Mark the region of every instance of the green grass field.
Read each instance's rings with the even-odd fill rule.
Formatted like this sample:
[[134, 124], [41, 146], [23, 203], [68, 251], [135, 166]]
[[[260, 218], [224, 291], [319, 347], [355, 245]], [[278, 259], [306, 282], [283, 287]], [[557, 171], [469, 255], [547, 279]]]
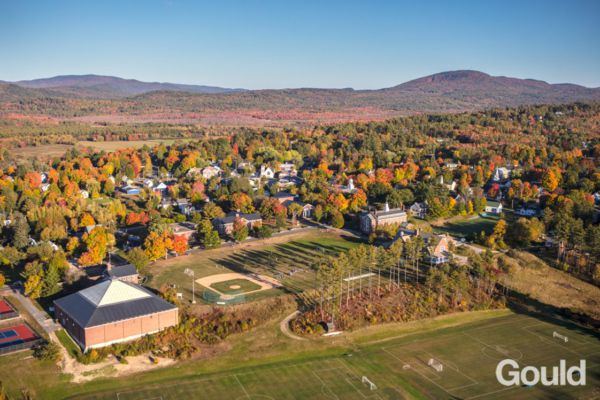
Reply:
[[226, 281], [217, 282], [210, 285], [210, 287], [220, 292], [221, 293], [229, 295], [242, 293], [246, 293], [254, 291], [261, 289], [261, 286], [249, 280], [245, 279], [234, 279]]
[[258, 292], [249, 295], [246, 300], [254, 300], [287, 292], [298, 293], [314, 286], [315, 274], [310, 266], [323, 257], [337, 254], [361, 243], [357, 239], [331, 232], [311, 231], [283, 238], [277, 243], [269, 243], [255, 242], [251, 244], [243, 244], [232, 247], [227, 246], [212, 250], [199, 252], [191, 255], [158, 262], [149, 269], [153, 277], [150, 285], [157, 288], [164, 284], [176, 284], [187, 300], [191, 299], [192, 295], [191, 278], [183, 273], [187, 267], [194, 271], [196, 279], [211, 275], [231, 272], [248, 273], [254, 273], [271, 276], [283, 284], [283, 288]]
[[[81, 397], [83, 399], [107, 400], [176, 399], [188, 398], [201, 399], [348, 399], [371, 399], [376, 400], [414, 398], [443, 399], [496, 399], [593, 398], [598, 395], [600, 380], [600, 341], [598, 336], [572, 325], [552, 323], [525, 315], [509, 315], [444, 329], [424, 332], [381, 341], [349, 346], [345, 352], [333, 355], [314, 354], [299, 361], [293, 359], [259, 366], [243, 367], [219, 373], [187, 377], [140, 386], [133, 385], [115, 390]], [[587, 360], [587, 385], [583, 387], [505, 387], [496, 382], [495, 369], [498, 362], [505, 358], [513, 358], [522, 365], [547, 366], [557, 365], [560, 359], [567, 359], [567, 365], [573, 365], [583, 358]], [[444, 366], [444, 371], [438, 372], [426, 364], [431, 357], [439, 360]], [[569, 342], [565, 343], [551, 337], [554, 330], [569, 337]], [[371, 391], [360, 379], [365, 375], [378, 387]]]
[[460, 219], [454, 219], [445, 223], [444, 225], [435, 227], [434, 230], [440, 233], [447, 233], [454, 236], [467, 238], [478, 234], [482, 231], [486, 232], [486, 235], [491, 233], [496, 223], [498, 222], [499, 218], [495, 216], [484, 216], [478, 215]]

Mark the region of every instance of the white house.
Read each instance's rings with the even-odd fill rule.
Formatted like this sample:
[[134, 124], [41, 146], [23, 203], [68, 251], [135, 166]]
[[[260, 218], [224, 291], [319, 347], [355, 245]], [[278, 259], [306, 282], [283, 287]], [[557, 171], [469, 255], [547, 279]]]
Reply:
[[512, 171], [505, 167], [496, 167], [494, 173], [492, 180], [498, 182], [498, 181], [502, 181], [510, 178], [511, 172]]
[[494, 201], [488, 201], [485, 208], [485, 213], [497, 215], [500, 215], [502, 212], [502, 204], [498, 202]]
[[259, 176], [262, 178], [273, 179], [275, 175], [274, 171], [271, 168], [264, 165], [261, 165]]
[[212, 165], [202, 169], [202, 176], [206, 179], [210, 179], [221, 174], [221, 168], [217, 166], [213, 165]]

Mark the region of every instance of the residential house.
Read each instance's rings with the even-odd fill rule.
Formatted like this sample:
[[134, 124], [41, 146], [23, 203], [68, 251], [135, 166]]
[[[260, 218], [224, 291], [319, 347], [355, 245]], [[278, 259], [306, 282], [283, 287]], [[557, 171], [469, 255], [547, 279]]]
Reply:
[[279, 165], [279, 172], [278, 177], [281, 178], [289, 177], [293, 177], [297, 176], [297, 172], [296, 168], [294, 164], [290, 162], [285, 162], [285, 163]]
[[382, 226], [394, 224], [400, 224], [407, 221], [407, 213], [401, 208], [390, 209], [388, 204], [386, 203], [384, 210], [377, 210], [364, 212], [359, 215], [360, 228], [362, 232], [369, 234], [375, 231]]
[[273, 179], [275, 175], [274, 171], [269, 167], [264, 165], [261, 165], [259, 175], [261, 178]]
[[496, 167], [493, 175], [492, 180], [496, 182], [503, 181], [509, 179], [511, 175], [511, 170], [505, 167]]
[[164, 182], [160, 182], [152, 189], [154, 193], [161, 195], [167, 192], [168, 188], [166, 184]]
[[140, 188], [133, 186], [128, 185], [119, 188], [119, 191], [126, 195], [139, 195], [141, 191], [140, 192]]
[[452, 254], [449, 251], [449, 242], [451, 239], [446, 235], [424, 234], [422, 236], [426, 244], [423, 250], [423, 260], [433, 265], [437, 265], [449, 262]]
[[188, 200], [184, 198], [180, 198], [180, 199], [175, 200], [174, 204], [178, 211], [183, 214], [185, 215], [189, 215], [191, 214], [193, 210], [193, 206], [192, 205]]
[[206, 167], [202, 169], [202, 176], [207, 180], [220, 175], [221, 173], [221, 168], [215, 165], [211, 165]]
[[224, 236], [229, 235], [233, 232], [234, 223], [237, 218], [239, 218], [246, 224], [249, 230], [262, 224], [262, 218], [259, 213], [249, 214], [237, 212], [229, 212], [225, 217], [221, 218], [217, 218], [213, 220], [213, 224], [220, 235]]
[[485, 213], [489, 214], [500, 215], [502, 212], [502, 208], [503, 208], [501, 203], [496, 201], [487, 201], [487, 203], [485, 209]]
[[282, 204], [287, 203], [285, 202], [293, 201], [295, 200], [296, 196], [288, 192], [279, 192], [275, 194], [272, 197], [276, 199]]
[[175, 236], [182, 236], [186, 238], [189, 243], [196, 233], [196, 228], [194, 224], [186, 222], [182, 223], [173, 223], [169, 225], [169, 227]]
[[427, 206], [425, 202], [415, 202], [414, 204], [410, 206], [409, 211], [411, 215], [417, 218], [424, 219], [426, 216], [428, 207]]

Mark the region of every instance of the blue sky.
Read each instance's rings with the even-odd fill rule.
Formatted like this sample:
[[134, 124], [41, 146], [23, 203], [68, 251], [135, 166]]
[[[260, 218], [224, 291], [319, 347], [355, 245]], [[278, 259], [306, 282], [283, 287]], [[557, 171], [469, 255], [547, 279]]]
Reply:
[[593, 87], [600, 86], [600, 1], [475, 1], [328, 1], [294, 0], [264, 1], [240, 0], [185, 1], [181, 0], [141, 1], [30, 1], [0, 0], [0, 80], [30, 79], [65, 74], [95, 73], [136, 79], [250, 88], [319, 87], [379, 88], [392, 86], [411, 79], [447, 70], [474, 69], [497, 75], [542, 79], [553, 83], [570, 82]]

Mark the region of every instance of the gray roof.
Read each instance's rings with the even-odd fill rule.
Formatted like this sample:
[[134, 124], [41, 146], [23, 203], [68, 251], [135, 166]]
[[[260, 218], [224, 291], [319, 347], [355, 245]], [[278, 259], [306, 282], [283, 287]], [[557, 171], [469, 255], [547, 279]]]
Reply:
[[138, 274], [136, 269], [134, 265], [130, 264], [126, 264], [124, 265], [116, 266], [112, 266], [107, 272], [109, 276], [118, 278], [123, 277], [136, 275]]
[[178, 307], [153, 294], [140, 286], [114, 279], [109, 279], [88, 288], [54, 301], [55, 305], [71, 317], [80, 327], [84, 328], [102, 325], [119, 321], [170, 310]]
[[224, 217], [215, 219], [215, 223], [228, 224], [233, 223], [238, 216], [248, 221], [251, 221], [262, 220], [262, 216], [258, 213], [248, 214], [244, 213], [230, 212]]

